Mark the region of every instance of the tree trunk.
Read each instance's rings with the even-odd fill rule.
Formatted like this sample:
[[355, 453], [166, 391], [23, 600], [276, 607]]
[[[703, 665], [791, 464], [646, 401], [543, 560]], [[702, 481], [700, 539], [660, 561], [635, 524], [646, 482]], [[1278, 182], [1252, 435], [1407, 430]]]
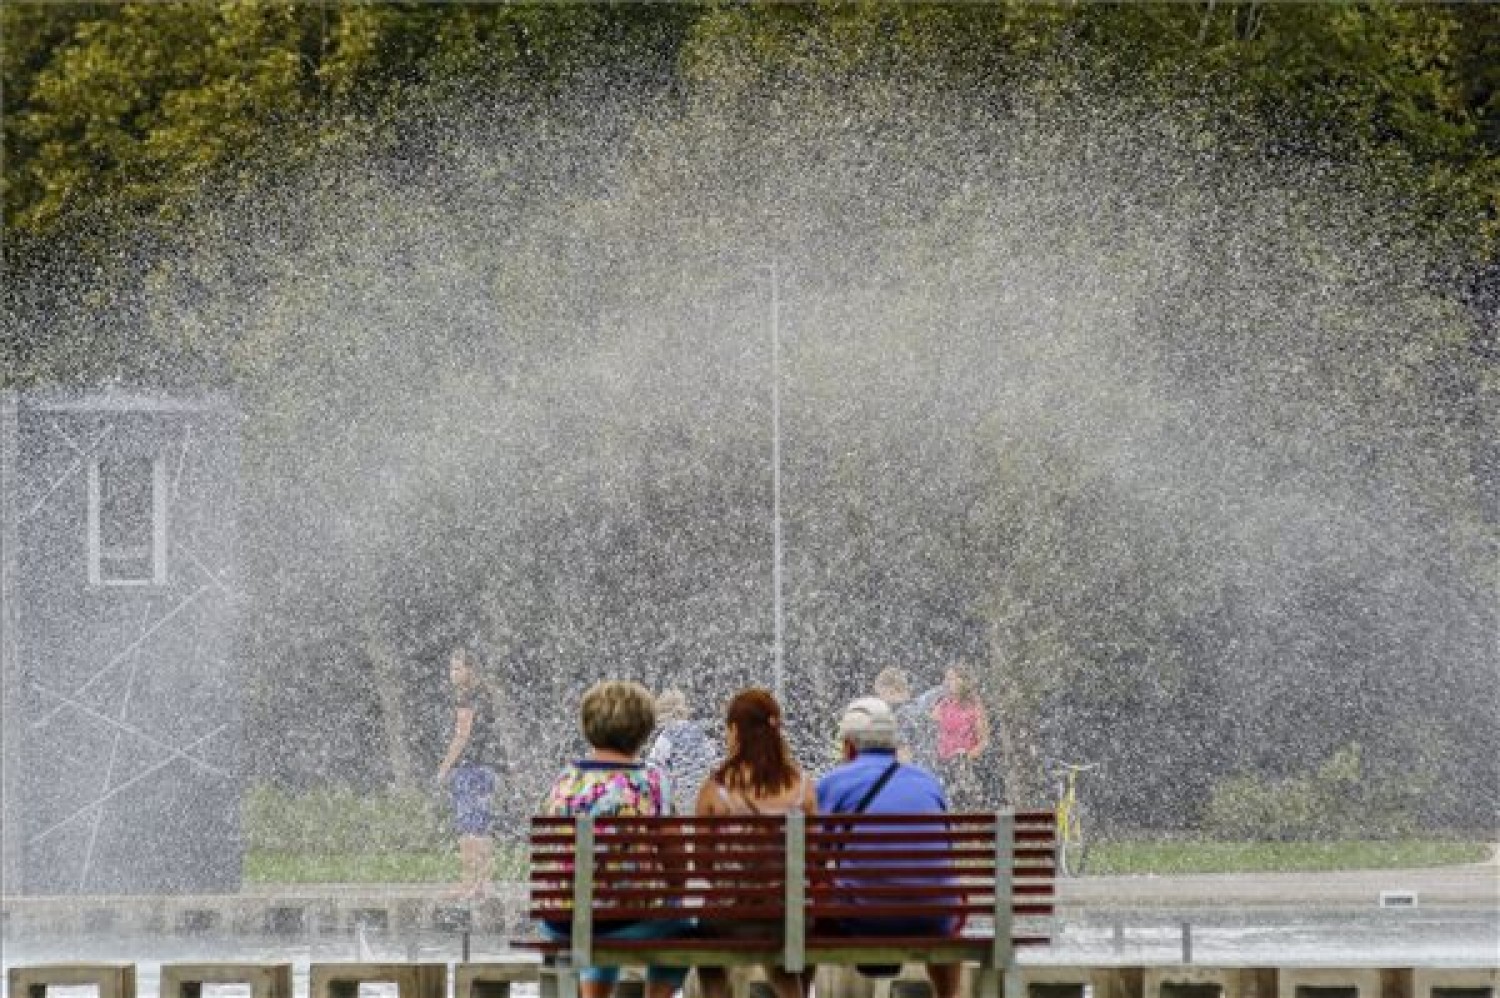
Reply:
[[364, 647], [372, 667], [372, 676], [381, 706], [382, 737], [385, 743], [385, 755], [397, 790], [410, 790], [416, 788], [415, 767], [408, 737], [409, 723], [407, 706], [400, 678], [401, 673], [399, 656], [393, 646], [379, 630], [379, 624], [366, 620]]
[[1020, 808], [1045, 805], [1037, 760], [1037, 739], [1035, 729], [1035, 712], [1022, 690], [1001, 690], [995, 703], [994, 739], [998, 746], [1010, 806]]

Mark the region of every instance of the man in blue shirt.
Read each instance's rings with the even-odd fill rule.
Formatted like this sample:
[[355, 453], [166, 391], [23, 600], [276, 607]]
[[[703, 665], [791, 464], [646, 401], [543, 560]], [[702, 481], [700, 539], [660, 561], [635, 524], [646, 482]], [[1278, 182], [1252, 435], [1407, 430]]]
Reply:
[[[915, 814], [942, 814], [948, 811], [942, 786], [934, 776], [918, 766], [900, 763], [897, 758], [898, 731], [896, 717], [888, 704], [877, 696], [852, 701], [840, 721], [839, 734], [844, 762], [821, 777], [817, 787], [817, 802], [821, 813]], [[956, 919], [927, 917], [877, 918], [845, 919], [830, 929], [838, 934], [852, 936], [907, 936], [956, 934], [960, 928]], [[927, 966], [937, 998], [958, 998], [961, 967], [956, 964]], [[940, 860], [934, 862], [934, 875], [922, 883], [947, 882], [944, 872], [947, 864]], [[856, 883], [868, 887], [878, 883], [865, 876]]]

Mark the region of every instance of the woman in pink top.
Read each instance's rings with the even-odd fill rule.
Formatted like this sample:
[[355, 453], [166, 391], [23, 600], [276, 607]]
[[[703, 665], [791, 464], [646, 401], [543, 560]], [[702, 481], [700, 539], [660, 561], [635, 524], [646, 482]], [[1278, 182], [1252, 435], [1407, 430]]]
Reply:
[[932, 715], [937, 731], [937, 766], [953, 810], [967, 810], [981, 805], [977, 761], [988, 746], [990, 733], [986, 710], [975, 689], [972, 677], [967, 668], [953, 667], [946, 672], [944, 693], [933, 708]]

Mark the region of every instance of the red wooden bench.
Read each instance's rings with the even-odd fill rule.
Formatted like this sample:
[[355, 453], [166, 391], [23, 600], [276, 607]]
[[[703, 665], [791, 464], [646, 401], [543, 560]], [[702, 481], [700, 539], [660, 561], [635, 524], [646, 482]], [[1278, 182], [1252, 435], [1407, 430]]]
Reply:
[[[567, 941], [522, 940], [548, 958], [542, 974], [542, 998], [575, 998], [578, 968], [587, 965], [731, 966], [738, 964], [773, 964], [795, 973], [817, 965], [894, 965], [907, 962], [979, 964], [981, 998], [996, 998], [1002, 976], [1014, 968], [1014, 947], [1047, 943], [1055, 889], [1054, 815], [1050, 810], [1018, 813], [929, 815], [831, 815], [772, 817], [536, 818], [531, 827], [530, 917], [570, 927]], [[767, 922], [765, 938], [676, 937], [662, 940], [612, 940], [593, 931], [599, 921], [678, 921]], [[840, 936], [825, 931], [832, 919], [963, 915], [967, 922], [960, 936]]]

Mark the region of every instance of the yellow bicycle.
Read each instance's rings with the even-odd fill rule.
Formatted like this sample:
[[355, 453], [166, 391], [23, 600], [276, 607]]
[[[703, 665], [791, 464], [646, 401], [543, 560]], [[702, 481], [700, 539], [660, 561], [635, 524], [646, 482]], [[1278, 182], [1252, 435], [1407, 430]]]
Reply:
[[1087, 814], [1078, 794], [1079, 777], [1081, 773], [1097, 768], [1097, 764], [1054, 762], [1051, 767], [1052, 774], [1057, 780], [1057, 797], [1054, 805], [1057, 825], [1058, 865], [1060, 873], [1065, 876], [1081, 876], [1086, 869], [1088, 842], [1086, 837]]

